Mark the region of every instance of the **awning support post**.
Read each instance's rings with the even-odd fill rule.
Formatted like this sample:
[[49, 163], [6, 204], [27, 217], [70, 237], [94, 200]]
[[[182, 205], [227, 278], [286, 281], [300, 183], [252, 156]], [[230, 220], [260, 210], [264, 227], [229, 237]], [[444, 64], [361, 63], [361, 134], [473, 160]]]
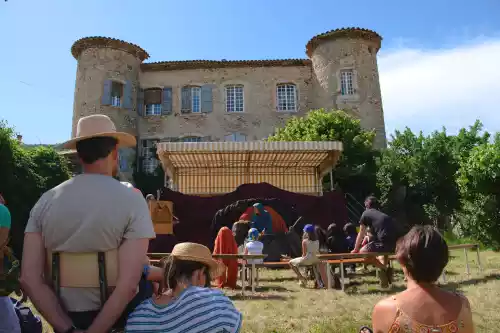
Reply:
[[333, 178], [333, 169], [331, 169], [329, 173], [330, 177], [330, 191], [332, 191], [332, 193], [334, 189]]

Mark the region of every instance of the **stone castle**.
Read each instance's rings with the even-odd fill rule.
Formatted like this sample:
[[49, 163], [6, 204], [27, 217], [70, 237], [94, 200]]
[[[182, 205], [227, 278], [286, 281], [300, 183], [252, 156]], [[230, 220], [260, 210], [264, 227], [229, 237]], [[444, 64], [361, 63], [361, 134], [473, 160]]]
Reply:
[[189, 142], [212, 141], [247, 141], [262, 140], [274, 133], [276, 127], [281, 127], [292, 116], [304, 116], [311, 108], [342, 109], [360, 119], [362, 127], [376, 130], [375, 148], [383, 148], [386, 144], [385, 129], [377, 62], [377, 53], [381, 46], [381, 36], [372, 31], [359, 28], [344, 28], [330, 31], [313, 37], [306, 45], [307, 59], [221, 61], [203, 60], [144, 63], [149, 56], [147, 52], [139, 46], [120, 40], [102, 37], [88, 37], [76, 41], [71, 48], [72, 55], [78, 60], [77, 69], [72, 130], [73, 137], [79, 117], [97, 113], [107, 114], [115, 123], [118, 129], [135, 135], [138, 140], [138, 156], [134, 150], [121, 151], [120, 169], [126, 174], [131, 174], [133, 162], [140, 162], [142, 168], [147, 171], [155, 170], [157, 162], [151, 149], [157, 141], [182, 141]]

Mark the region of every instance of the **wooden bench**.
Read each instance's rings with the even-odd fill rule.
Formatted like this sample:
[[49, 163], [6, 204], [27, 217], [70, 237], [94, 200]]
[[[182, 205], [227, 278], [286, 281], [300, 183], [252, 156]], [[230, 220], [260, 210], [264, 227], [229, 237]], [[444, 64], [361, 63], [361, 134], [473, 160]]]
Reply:
[[[240, 263], [242, 268], [241, 276], [242, 290], [242, 296], [245, 292], [245, 277], [244, 273], [247, 265], [246, 262], [247, 260], [258, 259], [265, 259], [267, 256], [267, 254], [256, 255], [248, 254], [215, 254], [211, 256], [216, 259], [241, 259]], [[253, 262], [249, 265], [251, 266], [252, 276], [251, 288], [253, 293], [255, 292], [255, 288], [257, 284], [255, 278], [257, 277], [256, 266], [260, 265]]]
[[342, 292], [345, 290], [345, 283], [344, 264], [355, 263], [364, 263], [367, 258], [376, 258], [382, 256], [387, 258], [393, 254], [391, 253], [339, 253], [335, 254], [321, 254], [317, 256], [323, 263], [326, 263], [327, 285], [327, 289], [332, 289], [332, 282], [331, 265], [334, 264], [340, 265], [340, 271], [341, 277], [340, 276]]

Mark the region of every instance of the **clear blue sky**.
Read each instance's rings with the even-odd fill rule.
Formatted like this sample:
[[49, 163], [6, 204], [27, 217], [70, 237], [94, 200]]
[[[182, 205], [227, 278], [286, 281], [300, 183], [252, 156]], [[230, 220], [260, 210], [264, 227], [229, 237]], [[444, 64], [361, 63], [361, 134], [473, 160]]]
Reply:
[[[70, 55], [70, 47], [75, 40], [87, 36], [109, 36], [138, 44], [151, 54], [149, 61], [207, 59], [244, 59], [305, 58], [305, 44], [312, 36], [338, 27], [357, 26], [375, 30], [384, 37], [379, 63], [383, 82], [382, 89], [388, 132], [406, 125], [418, 130], [430, 131], [445, 125], [451, 129], [468, 124], [478, 115], [489, 130], [500, 130], [500, 116], [493, 117], [485, 104], [497, 102], [497, 97], [470, 93], [471, 97], [465, 100], [461, 91], [471, 91], [469, 86], [462, 86], [456, 82], [476, 80], [473, 71], [487, 77], [497, 73], [486, 68], [480, 55], [500, 51], [500, 0], [423, 0], [419, 1], [371, 0], [344, 1], [322, 0], [307, 1], [289, 0], [192, 0], [188, 1], [88, 0], [83, 1], [69, 0], [1, 0], [0, 5], [0, 116], [22, 133], [26, 143], [53, 143], [65, 141], [70, 135], [76, 68], [76, 60]], [[433, 95], [429, 103], [445, 110], [441, 116], [429, 106], [418, 102], [426, 99], [426, 95]], [[478, 83], [471, 85], [480, 92], [493, 88], [480, 78]], [[423, 69], [432, 75], [414, 80], [404, 73], [423, 73]], [[489, 80], [498, 87], [499, 75]], [[453, 108], [468, 109], [458, 116]], [[430, 84], [435, 84], [442, 79], [440, 87], [430, 89]], [[402, 77], [414, 83], [403, 85], [400, 81]], [[402, 109], [409, 110], [406, 118], [401, 117]], [[417, 98], [404, 98], [404, 94], [421, 96]], [[499, 107], [488, 104], [500, 115]], [[495, 53], [499, 69], [500, 53]], [[433, 76], [436, 71], [441, 71], [437, 79]], [[481, 66], [478, 70], [464, 66]], [[425, 69], [414, 68], [418, 63]], [[465, 52], [470, 58], [456, 52]]]

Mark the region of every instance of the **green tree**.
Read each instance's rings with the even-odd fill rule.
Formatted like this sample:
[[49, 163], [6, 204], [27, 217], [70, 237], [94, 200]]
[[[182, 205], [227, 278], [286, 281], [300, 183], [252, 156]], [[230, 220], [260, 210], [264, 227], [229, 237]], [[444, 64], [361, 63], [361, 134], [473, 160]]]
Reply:
[[459, 171], [458, 181], [463, 199], [463, 206], [458, 219], [460, 233], [464, 236], [471, 237], [480, 241], [484, 244], [492, 247], [496, 249], [500, 249], [500, 136], [498, 132], [493, 143], [487, 143], [474, 147], [471, 151], [467, 159], [463, 160]]
[[[376, 167], [375, 158], [378, 152], [373, 149], [374, 131], [366, 131], [361, 128], [359, 120], [342, 111], [332, 111], [328, 112], [323, 109], [310, 111], [305, 117], [292, 117], [283, 128], [279, 128], [273, 136], [269, 137], [268, 141], [339, 141], [343, 143], [343, 151], [340, 159], [334, 171], [334, 180], [343, 191], [351, 193], [359, 200], [376, 191]], [[327, 182], [329, 177], [325, 177]]]
[[0, 192], [4, 197], [12, 216], [11, 239], [11, 244], [17, 256], [21, 255], [25, 227], [29, 217], [30, 210], [39, 198], [44, 192], [65, 180], [69, 179], [70, 175], [66, 159], [58, 154], [52, 148], [40, 147], [32, 149], [25, 149], [22, 144], [15, 139], [15, 133], [13, 128], [9, 127], [6, 122], [0, 120]]
[[455, 156], [454, 148], [456, 143], [454, 138], [447, 135], [445, 129], [433, 132], [430, 136], [424, 136], [421, 132], [417, 135], [407, 128], [402, 132], [396, 131], [391, 140], [388, 149], [384, 151], [379, 162], [379, 168], [377, 173], [378, 185], [382, 195], [382, 199], [391, 212], [397, 214], [402, 212], [408, 224], [432, 222], [440, 227], [445, 228], [452, 214], [460, 206], [460, 196], [455, 177], [459, 167], [459, 163]]

